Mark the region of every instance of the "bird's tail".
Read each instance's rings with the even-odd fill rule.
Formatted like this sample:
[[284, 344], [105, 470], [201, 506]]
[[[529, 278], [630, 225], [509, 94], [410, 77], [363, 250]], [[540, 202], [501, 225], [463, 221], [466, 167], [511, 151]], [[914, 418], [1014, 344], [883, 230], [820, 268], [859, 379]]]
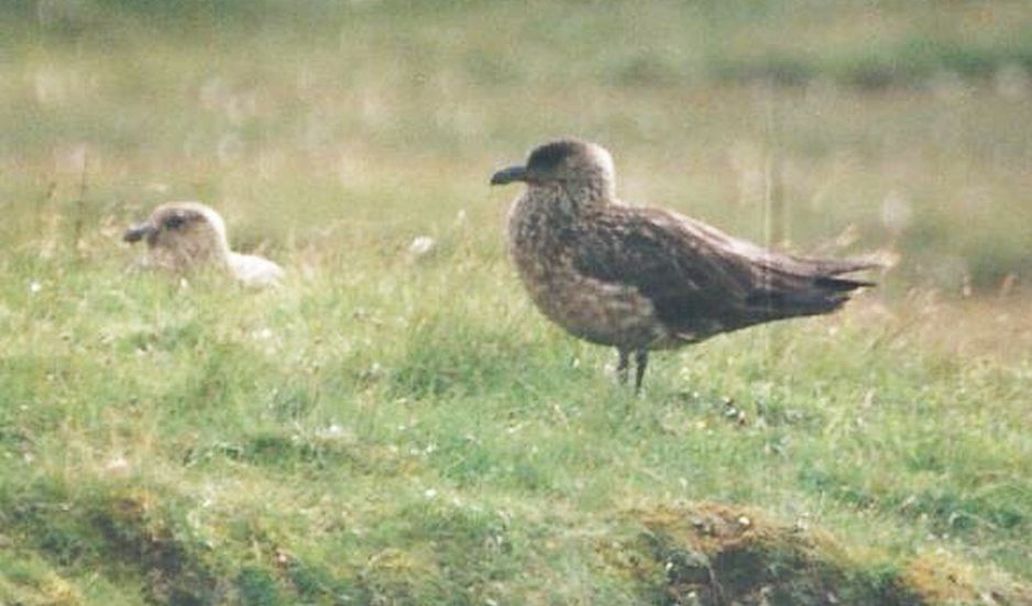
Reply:
[[[826, 278], [830, 278], [860, 271], [876, 269], [884, 269], [891, 266], [891, 262], [874, 255], [862, 257], [843, 259], [817, 259], [801, 257], [797, 257], [798, 260], [810, 266], [814, 274]], [[860, 282], [857, 286], [870, 286], [874, 283]], [[847, 279], [843, 282], [854, 282]]]
[[767, 319], [772, 319], [828, 313], [842, 306], [856, 289], [875, 286], [874, 281], [842, 277], [850, 273], [884, 267], [884, 263], [872, 258], [840, 259], [817, 259], [793, 257], [796, 264], [791, 270], [785, 267], [771, 276], [772, 280], [765, 287], [758, 289], [747, 297], [746, 304], [752, 307], [762, 309]]
[[863, 287], [872, 287], [876, 285], [876, 282], [865, 280], [859, 280], [825, 275], [815, 278], [814, 285], [819, 289], [835, 293], [839, 292], [844, 293]]

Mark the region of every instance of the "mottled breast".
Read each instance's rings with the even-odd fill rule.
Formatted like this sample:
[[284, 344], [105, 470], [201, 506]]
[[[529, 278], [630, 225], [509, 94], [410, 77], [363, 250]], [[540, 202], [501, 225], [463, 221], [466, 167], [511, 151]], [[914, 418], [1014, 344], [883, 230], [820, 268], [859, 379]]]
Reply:
[[509, 250], [518, 273], [531, 298], [544, 315], [574, 335], [594, 343], [632, 349], [649, 347], [667, 339], [666, 331], [656, 317], [653, 304], [634, 287], [603, 282], [579, 273], [573, 265], [573, 253], [580, 240], [574, 218], [548, 202], [525, 195], [515, 201], [510, 211], [508, 224]]

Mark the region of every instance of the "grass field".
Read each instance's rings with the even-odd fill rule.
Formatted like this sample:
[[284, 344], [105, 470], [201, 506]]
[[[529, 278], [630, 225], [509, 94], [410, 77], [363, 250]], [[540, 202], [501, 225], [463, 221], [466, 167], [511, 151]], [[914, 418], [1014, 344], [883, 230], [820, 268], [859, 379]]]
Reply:
[[[1032, 4], [1025, 2], [921, 3], [441, 2], [183, 2], [174, 10], [159, 2], [19, 0], [0, 9], [0, 330], [0, 604], [669, 603], [817, 604], [1032, 603], [1032, 292]], [[491, 171], [519, 160], [535, 144], [566, 133], [596, 140], [613, 150], [624, 198], [669, 206], [755, 240], [841, 255], [876, 250], [900, 261], [841, 315], [753, 329], [655, 358], [641, 398], [614, 384], [615, 353], [575, 341], [547, 323], [531, 306], [505, 257], [502, 218], [516, 191], [488, 188]], [[267, 254], [289, 270], [284, 288], [256, 293], [203, 273], [180, 279], [128, 270], [138, 252], [119, 242], [121, 231], [159, 201], [203, 199], [225, 215], [235, 248]], [[416, 257], [408, 245], [421, 234], [435, 239], [433, 252]]]

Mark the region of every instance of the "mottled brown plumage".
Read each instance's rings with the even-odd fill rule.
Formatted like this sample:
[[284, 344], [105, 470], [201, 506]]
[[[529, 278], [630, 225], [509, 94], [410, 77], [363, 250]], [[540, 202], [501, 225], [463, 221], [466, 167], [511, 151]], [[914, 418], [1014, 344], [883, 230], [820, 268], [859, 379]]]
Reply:
[[877, 265], [868, 261], [812, 259], [774, 252], [733, 237], [699, 221], [662, 209], [627, 206], [616, 197], [614, 168], [610, 154], [598, 145], [571, 139], [548, 143], [532, 151], [526, 165], [499, 170], [492, 178], [492, 185], [523, 181], [527, 190], [511, 206], [508, 224], [509, 252], [533, 301], [546, 316], [576, 336], [598, 344], [616, 347], [619, 353], [618, 369], [622, 382], [627, 380], [630, 354], [636, 355], [636, 390], [640, 389], [650, 350], [677, 347], [698, 342], [715, 335], [774, 320], [827, 313], [839, 308], [854, 289], [872, 284], [839, 276]]

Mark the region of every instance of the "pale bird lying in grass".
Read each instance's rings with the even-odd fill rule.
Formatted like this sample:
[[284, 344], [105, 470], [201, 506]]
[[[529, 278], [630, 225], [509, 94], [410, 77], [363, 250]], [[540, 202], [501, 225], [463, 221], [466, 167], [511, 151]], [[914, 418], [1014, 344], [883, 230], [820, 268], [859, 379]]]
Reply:
[[548, 318], [576, 336], [594, 343], [616, 347], [619, 354], [618, 372], [622, 383], [627, 380], [630, 354], [634, 353], [636, 365], [635, 391], [640, 390], [650, 350], [672, 348], [699, 342], [715, 335], [774, 320], [827, 313], [842, 307], [854, 289], [873, 284], [839, 276], [879, 265], [869, 260], [812, 259], [774, 252], [733, 237], [699, 221], [663, 209], [627, 206], [616, 197], [614, 165], [609, 152], [597, 145], [572, 139], [552, 142], [534, 149], [525, 165], [511, 167], [493, 174], [492, 185], [523, 181], [527, 190], [513, 202], [508, 221], [509, 249], [519, 275], [535, 304]]
[[223, 219], [215, 210], [199, 202], [169, 202], [156, 207], [147, 220], [131, 227], [125, 233], [123, 239], [131, 243], [144, 239], [148, 246], [145, 265], [182, 273], [200, 267], [214, 267], [228, 272], [246, 286], [263, 287], [278, 284], [284, 273], [279, 265], [262, 257], [237, 253], [230, 250]]

